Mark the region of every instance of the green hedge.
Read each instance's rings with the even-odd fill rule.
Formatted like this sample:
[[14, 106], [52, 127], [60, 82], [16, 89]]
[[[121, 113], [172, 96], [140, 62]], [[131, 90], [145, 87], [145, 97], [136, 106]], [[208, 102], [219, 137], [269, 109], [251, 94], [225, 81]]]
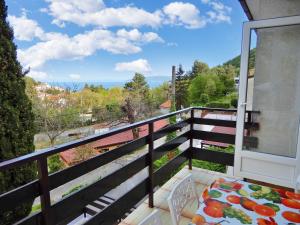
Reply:
[[71, 194], [85, 187], [86, 185], [81, 184], [79, 185], [78, 185], [72, 188], [67, 192], [62, 195], [62, 199], [63, 198], [70, 195]]
[[[226, 171], [226, 166], [221, 164], [214, 163], [200, 160], [192, 160], [192, 165], [195, 167], [209, 170], [219, 172], [225, 173]], [[216, 151], [221, 152], [230, 153], [234, 153], [234, 146], [230, 146], [226, 148], [210, 147], [208, 150]]]
[[228, 102], [216, 101], [212, 101], [206, 104], [207, 107], [216, 108], [230, 108], [231, 104]]

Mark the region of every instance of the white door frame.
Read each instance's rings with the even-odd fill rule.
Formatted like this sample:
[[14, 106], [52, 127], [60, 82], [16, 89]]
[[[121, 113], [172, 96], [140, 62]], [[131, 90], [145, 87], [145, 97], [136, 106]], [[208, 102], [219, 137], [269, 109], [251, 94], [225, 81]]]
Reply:
[[[237, 115], [236, 135], [235, 142], [234, 174], [238, 176], [267, 182], [283, 186], [294, 188], [296, 184], [297, 175], [300, 174], [300, 128], [298, 134], [298, 141], [296, 158], [291, 158], [280, 156], [244, 150], [243, 149], [244, 125], [246, 108], [246, 101], [248, 70], [248, 63], [250, 47], [251, 33], [251, 29], [276, 27], [300, 24], [300, 16], [292, 16], [290, 17], [286, 17], [253, 21], [245, 22], [243, 25], [243, 36], [242, 43], [241, 64], [240, 68], [239, 91], [239, 95]], [[283, 166], [294, 167], [293, 178], [284, 180], [275, 177], [270, 177], [263, 174], [253, 173], [250, 171], [244, 171], [242, 167], [242, 159], [258, 160], [268, 163], [272, 163]]]

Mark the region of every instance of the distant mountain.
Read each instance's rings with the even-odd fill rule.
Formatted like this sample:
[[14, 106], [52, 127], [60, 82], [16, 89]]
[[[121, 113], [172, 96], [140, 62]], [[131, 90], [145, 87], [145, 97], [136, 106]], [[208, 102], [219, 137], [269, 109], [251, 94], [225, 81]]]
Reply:
[[[254, 69], [255, 65], [255, 60], [256, 48], [250, 50], [249, 59], [249, 69]], [[240, 55], [224, 63], [224, 65], [232, 65], [238, 68], [240, 68], [240, 63], [241, 57]]]

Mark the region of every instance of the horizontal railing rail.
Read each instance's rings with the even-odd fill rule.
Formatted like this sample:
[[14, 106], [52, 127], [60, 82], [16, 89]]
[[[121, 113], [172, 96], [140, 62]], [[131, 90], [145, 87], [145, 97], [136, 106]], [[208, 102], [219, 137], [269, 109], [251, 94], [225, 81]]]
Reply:
[[[153, 188], [164, 183], [174, 172], [177, 168], [188, 160], [190, 169], [192, 159], [198, 159], [232, 166], [234, 162], [234, 155], [232, 154], [201, 149], [193, 146], [193, 139], [199, 139], [209, 141], [215, 141], [223, 143], [234, 144], [235, 135], [197, 130], [193, 128], [193, 124], [201, 124], [217, 126], [235, 127], [237, 121], [202, 118], [196, 118], [194, 112], [198, 110], [213, 111], [220, 111], [233, 113], [237, 110], [199, 107], [192, 107], [164, 115], [142, 121], [112, 130], [108, 132], [87, 137], [51, 148], [44, 149], [33, 153], [9, 160], [0, 163], [0, 172], [5, 170], [14, 168], [29, 163], [37, 162], [39, 178], [25, 185], [0, 195], [0, 212], [8, 211], [13, 209], [21, 203], [40, 196], [41, 202], [41, 211], [30, 215], [16, 224], [44, 224], [48, 225], [57, 224], [64, 224], [84, 213], [85, 207], [90, 203], [113, 189], [144, 169], [148, 167], [148, 177], [137, 186], [120, 198], [115, 200], [112, 204], [95, 215], [89, 220], [87, 224], [102, 224], [98, 222], [103, 220], [103, 224], [108, 224], [119, 219], [125, 214], [129, 207], [132, 207], [148, 194], [149, 196], [149, 206], [153, 205]], [[141, 126], [148, 125], [148, 135], [127, 143], [119, 147], [52, 174], [48, 174], [47, 157], [71, 149], [129, 130], [140, 127]], [[50, 198], [50, 191], [75, 179], [116, 160], [139, 149], [144, 146], [148, 146], [148, 152], [119, 169], [108, 175], [63, 198], [59, 202], [51, 203]], [[153, 162], [176, 148], [189, 141], [189, 143], [178, 155], [155, 172], [153, 168]], [[167, 126], [154, 132], [153, 127], [155, 122], [175, 116], [180, 114], [184, 114], [186, 118], [179, 122]], [[164, 137], [169, 134], [177, 131], [178, 135], [173, 139], [164, 143], [159, 146], [154, 148], [154, 142], [159, 139]], [[248, 111], [248, 120], [245, 125], [245, 129], [259, 129], [259, 124], [251, 122], [251, 113], [260, 113]], [[246, 137], [245, 141], [253, 145], [258, 144], [255, 138]], [[126, 207], [121, 206], [122, 202], [126, 202]]]
[[[147, 193], [148, 188], [146, 179], [119, 199], [116, 202], [97, 214], [89, 220], [86, 224], [91, 225], [95, 224], [108, 225], [114, 224], [115, 220], [116, 221], [138, 202], [144, 198]], [[187, 150], [185, 150], [161, 168], [154, 173], [155, 186], [161, 185], [169, 178], [173, 171], [174, 171], [184, 163], [186, 162], [187, 158]]]
[[192, 154], [193, 154], [192, 158], [195, 159], [200, 160], [207, 161], [211, 162], [225, 165], [232, 166], [234, 165], [234, 154], [217, 151], [201, 149], [202, 148], [193, 147], [192, 150]]
[[[194, 106], [196, 107], [192, 107], [192, 109], [197, 110], [202, 110], [213, 111], [228, 112], [237, 112], [237, 109], [231, 109], [217, 108], [201, 107]], [[246, 110], [246, 113], [256, 114], [260, 114], [260, 111], [250, 110]]]
[[32, 162], [37, 160], [41, 158], [47, 157], [64, 151], [70, 149], [78, 147], [98, 140], [132, 129], [154, 122], [171, 117], [171, 116], [175, 116], [182, 113], [188, 112], [193, 108], [188, 108], [170, 113], [152, 118], [138, 122], [128, 125], [117, 128], [107, 132], [101, 134], [93, 135], [63, 144], [53, 147], [41, 150], [22, 156], [5, 161], [0, 163], [0, 171], [22, 165], [22, 164]]
[[[202, 118], [194, 118], [193, 121], [194, 124], [210, 125], [219, 126], [230, 127], [235, 128], [236, 126], [236, 121], [220, 119]], [[245, 122], [245, 129], [259, 129], [259, 124], [254, 122]]]

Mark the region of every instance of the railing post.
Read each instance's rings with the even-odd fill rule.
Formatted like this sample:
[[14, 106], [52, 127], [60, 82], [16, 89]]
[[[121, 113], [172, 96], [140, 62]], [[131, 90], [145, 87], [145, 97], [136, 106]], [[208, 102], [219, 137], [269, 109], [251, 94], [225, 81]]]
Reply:
[[192, 134], [193, 130], [194, 126], [193, 127], [194, 123], [194, 110], [192, 107], [191, 111], [190, 120], [190, 140], [189, 155], [188, 153], [189, 157], [189, 170], [192, 170], [192, 158], [193, 142], [193, 132]]
[[48, 172], [47, 161], [47, 157], [42, 157], [37, 161], [38, 167], [38, 173], [40, 190], [41, 194], [40, 197], [41, 205], [42, 219], [43, 219], [42, 223], [46, 225], [48, 225], [52, 224], [51, 220], [50, 211], [51, 203], [50, 199], [49, 182]]
[[[250, 111], [248, 111], [247, 114], [247, 121], [249, 125], [252, 121], [252, 115]], [[250, 129], [247, 129], [246, 135], [249, 136], [251, 135]]]
[[148, 125], [148, 131], [149, 129], [148, 136], [148, 161], [149, 179], [148, 187], [149, 195], [148, 193], [149, 199], [149, 207], [152, 208], [154, 207], [153, 196], [153, 156], [154, 142], [153, 138], [154, 126], [153, 122], [150, 122]]

